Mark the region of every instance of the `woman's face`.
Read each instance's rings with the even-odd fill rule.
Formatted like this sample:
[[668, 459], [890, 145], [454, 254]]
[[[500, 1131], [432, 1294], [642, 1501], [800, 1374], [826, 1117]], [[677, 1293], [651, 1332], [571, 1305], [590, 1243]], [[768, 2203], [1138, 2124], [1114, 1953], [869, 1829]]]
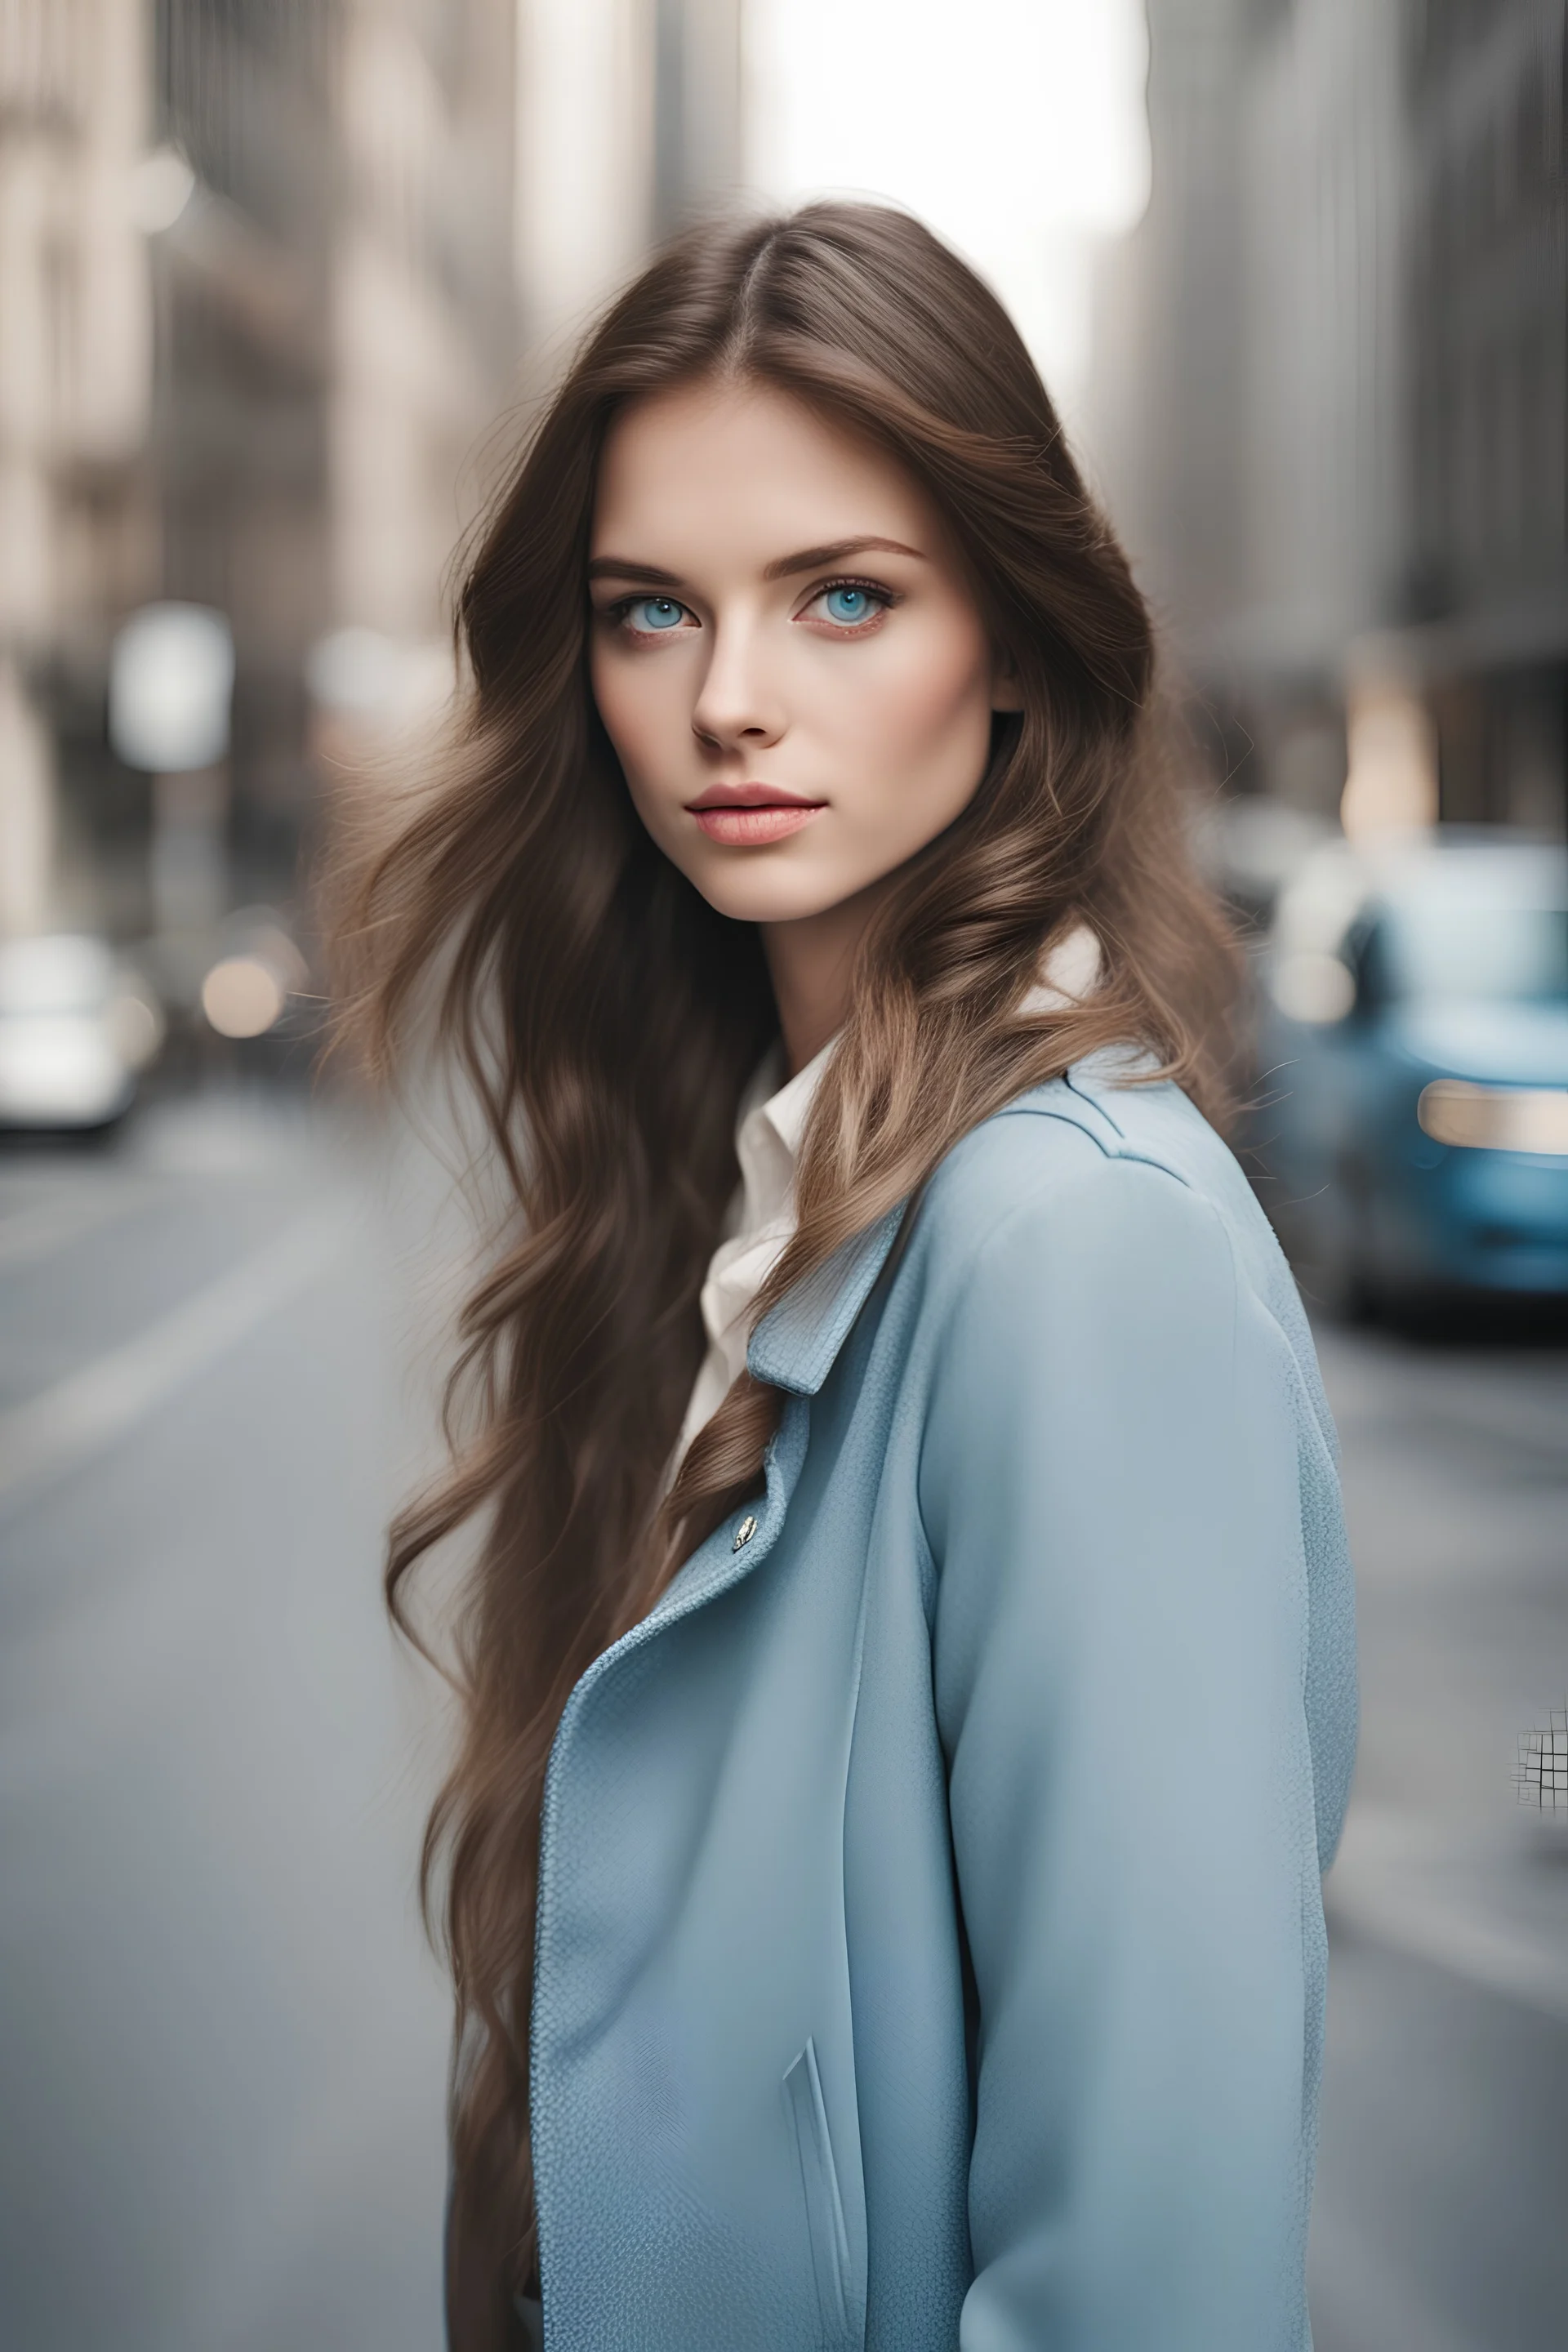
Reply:
[[987, 763], [993, 709], [1017, 704], [999, 681], [991, 646], [937, 509], [898, 463], [783, 393], [756, 385], [700, 383], [637, 403], [617, 419], [604, 451], [592, 536], [592, 687], [639, 815], [656, 843], [721, 913], [773, 926], [822, 914], [889, 875], [950, 824], [973, 797]]

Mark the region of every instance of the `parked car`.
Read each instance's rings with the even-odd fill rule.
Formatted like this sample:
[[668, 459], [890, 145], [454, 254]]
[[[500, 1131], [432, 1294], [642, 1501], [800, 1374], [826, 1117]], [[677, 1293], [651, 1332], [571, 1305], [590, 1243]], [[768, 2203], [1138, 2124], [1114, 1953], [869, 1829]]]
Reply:
[[163, 1037], [163, 1014], [153, 994], [101, 940], [81, 935], [48, 935], [0, 943], [0, 1128], [87, 1131], [106, 1128], [123, 1116], [134, 1097], [138, 1073], [156, 1053]]
[[1268, 1173], [1263, 1196], [1312, 1297], [1342, 1311], [1440, 1292], [1568, 1294], [1568, 852], [1506, 835], [1445, 829], [1409, 845], [1369, 855], [1341, 842], [1310, 856], [1281, 895], [1263, 965], [1257, 1148]]

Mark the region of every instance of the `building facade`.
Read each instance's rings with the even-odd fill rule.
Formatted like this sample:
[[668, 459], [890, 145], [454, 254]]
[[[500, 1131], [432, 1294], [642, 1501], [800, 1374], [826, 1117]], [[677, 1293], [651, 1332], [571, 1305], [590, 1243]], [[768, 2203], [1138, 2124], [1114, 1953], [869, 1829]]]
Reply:
[[1401, 812], [1517, 822], [1563, 830], [1568, 543], [1563, 491], [1568, 302], [1563, 217], [1564, 0], [1150, 0], [1153, 194], [1147, 218], [1109, 268], [1101, 301], [1098, 403], [1107, 488], [1237, 778], [1322, 815], [1338, 809], [1363, 709], [1404, 706], [1403, 740], [1427, 745], [1428, 782], [1405, 792]]
[[1568, 56], [1563, 0], [1425, 0], [1412, 14], [1408, 60], [1411, 140], [1413, 345], [1417, 358], [1411, 387], [1413, 503], [1408, 604], [1410, 620], [1423, 626], [1442, 755], [1445, 808], [1456, 817], [1562, 827], [1568, 708]]
[[10, 0], [0, 30], [0, 933], [37, 929], [51, 918], [84, 816], [74, 795], [79, 745], [102, 740], [102, 675], [110, 614], [138, 601], [153, 574], [156, 530], [146, 456], [153, 409], [154, 335], [151, 255], [137, 219], [137, 169], [149, 146], [152, 96], [143, 0]]
[[[236, 647], [233, 748], [226, 767], [197, 779], [153, 782], [154, 831], [212, 829], [210, 897], [172, 918], [216, 920], [224, 902], [287, 898], [311, 785], [303, 752], [303, 670], [307, 649], [328, 618], [331, 591], [333, 219], [342, 20], [336, 0], [158, 1], [151, 20], [152, 152], [184, 162], [193, 178], [189, 195], [173, 220], [149, 232], [154, 326], [154, 404], [148, 457], [158, 530], [150, 554], [150, 595], [210, 606], [227, 615]], [[114, 873], [128, 897], [136, 873], [100, 856], [98, 874]], [[147, 926], [172, 919], [154, 892]]]

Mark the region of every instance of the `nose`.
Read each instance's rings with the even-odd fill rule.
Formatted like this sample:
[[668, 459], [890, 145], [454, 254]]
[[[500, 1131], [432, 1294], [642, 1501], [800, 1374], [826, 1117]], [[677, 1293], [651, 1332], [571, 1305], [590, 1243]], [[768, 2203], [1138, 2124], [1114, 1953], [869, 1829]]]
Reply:
[[764, 747], [777, 741], [784, 730], [785, 718], [776, 681], [770, 677], [764, 651], [756, 633], [738, 623], [713, 630], [710, 654], [692, 712], [692, 730], [704, 749], [721, 753]]

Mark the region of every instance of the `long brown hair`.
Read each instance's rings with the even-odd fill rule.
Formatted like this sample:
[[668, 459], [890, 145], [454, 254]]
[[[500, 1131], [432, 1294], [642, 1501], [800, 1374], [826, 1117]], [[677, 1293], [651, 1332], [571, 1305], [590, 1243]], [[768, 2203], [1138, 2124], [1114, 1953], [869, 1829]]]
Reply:
[[[988, 771], [966, 812], [903, 872], [864, 946], [847, 1025], [816, 1100], [798, 1174], [798, 1231], [763, 1296], [763, 1310], [925, 1179], [977, 1121], [1100, 1045], [1135, 1041], [1211, 1111], [1222, 1095], [1215, 1038], [1232, 982], [1226, 932], [1190, 868], [1148, 613], [1113, 535], [1082, 483], [1038, 375], [1004, 309], [967, 268], [914, 220], [885, 207], [819, 203], [782, 220], [700, 227], [658, 257], [592, 332], [500, 497], [460, 592], [458, 634], [471, 687], [447, 771], [360, 876], [341, 933], [350, 969], [349, 1023], [383, 1068], [395, 1062], [426, 979], [437, 979], [441, 1030], [472, 1081], [518, 1210], [516, 1233], [466, 1306], [456, 1390], [471, 1406], [448, 1475], [395, 1521], [386, 1576], [392, 1609], [406, 1631], [405, 1578], [422, 1555], [482, 1509], [484, 1532], [456, 1631], [462, 1736], [426, 1837], [426, 1898], [445, 1872], [445, 1933], [457, 1983], [450, 2329], [460, 2352], [489, 2352], [532, 2258], [528, 2060], [538, 1830], [548, 1754], [566, 1696], [596, 1655], [649, 1608], [677, 1563], [740, 1499], [757, 1491], [779, 1397], [743, 1373], [660, 1500], [661, 1482], [702, 1349], [698, 1293], [736, 1176], [732, 1130], [740, 1093], [777, 1026], [755, 930], [718, 916], [653, 846], [637, 819], [589, 690], [585, 572], [597, 463], [608, 425], [626, 402], [707, 373], [776, 386], [893, 455], [939, 503], [967, 567], [986, 625], [1023, 686], [1023, 711], [997, 719]], [[1046, 1015], [1018, 1011], [1046, 945], [1079, 921], [1099, 940], [1101, 977], [1085, 1002]]]

